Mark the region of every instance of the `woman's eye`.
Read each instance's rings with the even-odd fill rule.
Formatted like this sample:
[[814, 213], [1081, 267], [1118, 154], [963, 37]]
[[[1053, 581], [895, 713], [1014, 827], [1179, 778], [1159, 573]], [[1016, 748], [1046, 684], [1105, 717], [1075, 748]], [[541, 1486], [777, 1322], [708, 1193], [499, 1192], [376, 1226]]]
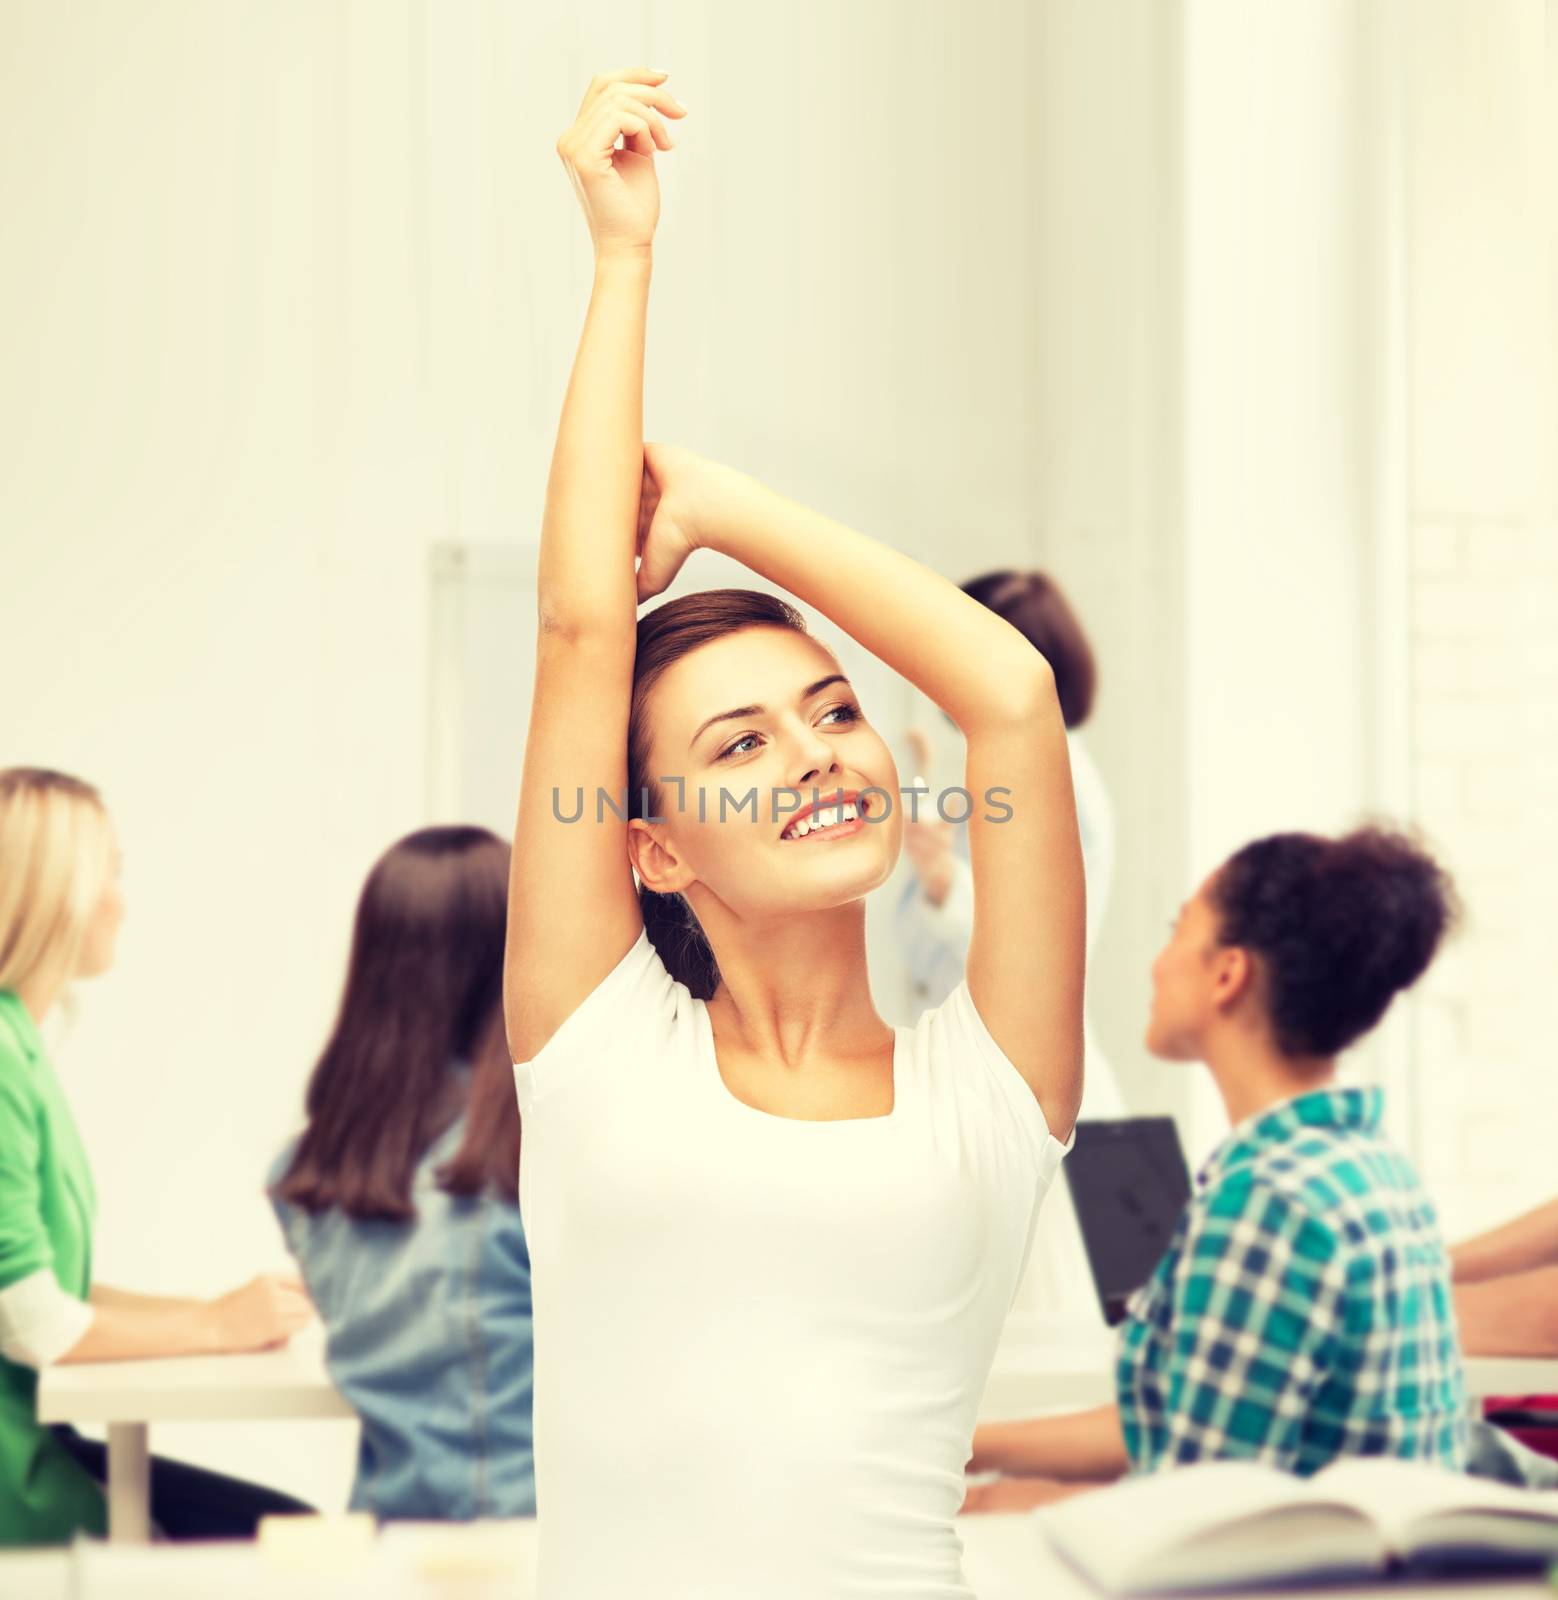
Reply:
[[[850, 704], [841, 704], [824, 713], [820, 721], [825, 723], [834, 718], [839, 719], [835, 725], [854, 723], [862, 720], [862, 714], [858, 707]], [[747, 749], [761, 737], [752, 733], [737, 740], [720, 752], [716, 759], [724, 760], [737, 755], [747, 753]]]

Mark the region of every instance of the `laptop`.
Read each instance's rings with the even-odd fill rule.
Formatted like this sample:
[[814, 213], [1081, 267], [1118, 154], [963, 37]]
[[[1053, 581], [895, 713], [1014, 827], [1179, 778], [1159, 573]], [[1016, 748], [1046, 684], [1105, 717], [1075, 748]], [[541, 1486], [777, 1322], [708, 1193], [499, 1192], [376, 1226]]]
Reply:
[[1123, 1320], [1129, 1298], [1148, 1280], [1167, 1248], [1175, 1226], [1190, 1194], [1190, 1178], [1175, 1123], [1169, 1116], [1079, 1121], [1074, 1148], [1062, 1164], [1105, 1320], [1111, 1327]]

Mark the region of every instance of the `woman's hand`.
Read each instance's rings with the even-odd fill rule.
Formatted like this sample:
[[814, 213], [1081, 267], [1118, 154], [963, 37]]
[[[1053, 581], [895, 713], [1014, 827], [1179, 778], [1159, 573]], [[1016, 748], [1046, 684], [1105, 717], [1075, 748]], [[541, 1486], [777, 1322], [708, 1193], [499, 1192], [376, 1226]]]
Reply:
[[641, 603], [668, 588], [691, 551], [701, 547], [717, 548], [719, 530], [741, 519], [752, 496], [763, 493], [762, 485], [746, 475], [682, 448], [663, 444], [645, 444], [638, 533], [638, 599]]
[[214, 1349], [231, 1353], [269, 1349], [283, 1344], [311, 1320], [315, 1312], [300, 1278], [264, 1273], [238, 1289], [206, 1303], [205, 1312]]
[[663, 117], [681, 118], [687, 109], [663, 88], [666, 73], [637, 68], [603, 74], [592, 79], [574, 123], [558, 140], [557, 149], [577, 192], [599, 257], [615, 252], [649, 251], [659, 216], [659, 194], [653, 159], [655, 149], [669, 150], [674, 147]]

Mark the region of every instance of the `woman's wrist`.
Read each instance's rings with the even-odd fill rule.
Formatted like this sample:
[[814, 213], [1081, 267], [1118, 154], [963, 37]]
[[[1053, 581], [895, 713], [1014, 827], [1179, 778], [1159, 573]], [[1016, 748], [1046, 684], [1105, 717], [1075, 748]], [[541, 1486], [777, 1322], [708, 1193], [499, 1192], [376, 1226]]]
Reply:
[[595, 272], [597, 277], [625, 274], [648, 274], [652, 268], [653, 260], [652, 244], [612, 243], [595, 248]]
[[768, 531], [767, 522], [785, 503], [784, 498], [754, 478], [732, 468], [715, 466], [690, 510], [688, 530], [700, 548], [712, 550], [759, 570], [756, 556]]
[[231, 1348], [219, 1306], [216, 1301], [202, 1301], [190, 1306], [188, 1313], [191, 1343], [197, 1353], [208, 1354], [229, 1353]]

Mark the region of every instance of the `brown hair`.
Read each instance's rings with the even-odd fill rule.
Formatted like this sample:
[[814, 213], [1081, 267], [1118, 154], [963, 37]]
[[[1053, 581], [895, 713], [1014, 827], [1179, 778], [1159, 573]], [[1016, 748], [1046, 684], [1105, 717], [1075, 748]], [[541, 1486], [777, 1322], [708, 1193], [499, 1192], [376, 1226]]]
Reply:
[[[680, 596], [641, 616], [638, 620], [627, 750], [629, 816], [642, 818], [647, 797], [651, 816], [659, 814], [664, 795], [647, 770], [652, 738], [647, 702], [655, 685], [672, 664], [703, 645], [750, 627], [781, 627], [810, 636], [802, 614], [779, 597], [753, 590], [719, 589]], [[668, 972], [697, 998], [711, 999], [721, 981], [713, 952], [690, 906], [681, 894], [660, 894], [640, 885], [639, 896], [646, 931]]]
[[1091, 714], [1097, 686], [1097, 668], [1091, 645], [1071, 605], [1054, 579], [1039, 571], [1017, 572], [1002, 569], [967, 581], [962, 590], [1017, 628], [1046, 659], [1052, 669], [1065, 725], [1069, 728], [1080, 726]]
[[[445, 1186], [467, 1194], [491, 1182], [517, 1203], [518, 1111], [501, 1018], [501, 996], [510, 847], [483, 827], [448, 826], [422, 829], [398, 841], [375, 864], [360, 895], [339, 1015], [306, 1091], [307, 1124], [277, 1195], [314, 1213], [337, 1205], [350, 1216], [403, 1222], [415, 1219], [411, 1190], [415, 1169], [429, 1148], [469, 1106], [462, 1150], [439, 1175]], [[473, 1068], [468, 1086], [453, 1068], [462, 1059]]]

